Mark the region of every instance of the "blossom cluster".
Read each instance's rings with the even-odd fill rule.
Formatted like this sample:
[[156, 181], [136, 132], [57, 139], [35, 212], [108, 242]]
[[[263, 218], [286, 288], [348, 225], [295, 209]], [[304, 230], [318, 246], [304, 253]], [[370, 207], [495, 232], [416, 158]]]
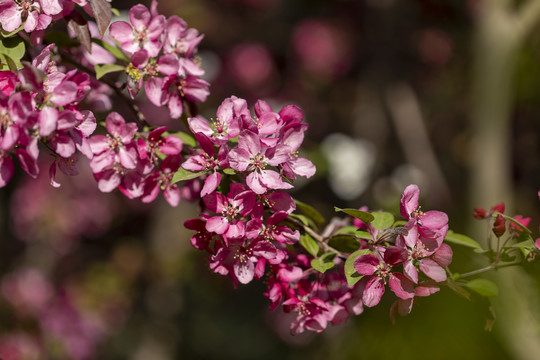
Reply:
[[140, 197], [143, 202], [152, 202], [162, 189], [167, 201], [173, 206], [179, 205], [180, 197], [180, 189], [172, 183], [172, 178], [180, 165], [183, 144], [179, 137], [171, 135], [164, 135], [166, 127], [157, 128], [145, 134], [137, 131], [137, 125], [133, 123], [126, 123], [123, 117], [114, 111], [107, 116], [106, 123], [107, 135], [94, 135], [89, 140], [93, 155], [90, 166], [98, 183], [99, 189], [103, 192], [110, 192], [117, 188], [126, 196], [131, 199]]
[[[443, 243], [448, 231], [448, 218], [446, 214], [435, 210], [422, 212], [418, 204], [419, 190], [416, 185], [409, 185], [405, 190], [401, 198], [400, 213], [408, 221], [399, 232], [392, 228], [389, 234], [394, 234], [395, 242], [387, 242], [388, 237], [379, 235], [378, 231], [369, 225], [367, 229], [372, 236], [367, 246], [371, 253], [357, 257], [354, 263], [354, 267], [357, 272], [364, 276], [361, 281], [364, 288], [362, 298], [365, 305], [371, 307], [379, 303], [387, 284], [399, 299], [395, 302], [392, 308], [393, 313], [397, 312], [402, 315], [408, 314], [411, 310], [415, 296], [428, 296], [440, 290], [436, 283], [444, 282], [447, 278], [445, 268], [452, 262], [452, 251], [449, 245]], [[426, 276], [424, 281], [419, 278], [420, 273]]]
[[[348, 317], [362, 313], [365, 307], [373, 307], [379, 303], [387, 284], [398, 298], [391, 310], [392, 319], [396, 313], [404, 315], [410, 312], [415, 297], [429, 296], [439, 290], [438, 284], [446, 280], [445, 268], [452, 261], [452, 249], [443, 242], [448, 230], [446, 214], [438, 211], [421, 212], [418, 205], [419, 189], [415, 184], [407, 187], [401, 199], [401, 213], [407, 221], [404, 226], [378, 229], [369, 223], [354, 219], [354, 225], [365, 230], [369, 236], [355, 237], [357, 250], [351, 254], [329, 250], [317, 255], [305, 253], [304, 246], [298, 246], [298, 239], [305, 228], [296, 226], [292, 214], [296, 207], [294, 201], [283, 191], [271, 189], [265, 191], [262, 195], [258, 194], [249, 186], [237, 182], [230, 184], [230, 191], [226, 196], [215, 191], [203, 197], [204, 209], [200, 219], [188, 220], [184, 226], [197, 232], [190, 241], [196, 248], [207, 251], [210, 255], [210, 267], [213, 271], [230, 277], [235, 285], [239, 282], [245, 284], [265, 277], [267, 285], [265, 295], [269, 300], [272, 311], [282, 304], [285, 311], [296, 313], [296, 318], [291, 325], [291, 333], [297, 334], [307, 330], [321, 332], [330, 324], [337, 324], [345, 321]], [[352, 258], [357, 281], [349, 282], [344, 269], [347, 258]], [[329, 256], [329, 271], [318, 272], [313, 265], [313, 261]], [[343, 224], [330, 231], [335, 232], [342, 228]], [[232, 149], [229, 154], [235, 154]]]
[[78, 173], [75, 165], [78, 160], [77, 151], [89, 158], [93, 156], [88, 138], [96, 128], [96, 120], [92, 111], [80, 109], [79, 104], [91, 90], [89, 75], [75, 70], [66, 71], [56, 65], [51, 53], [54, 45], [48, 45], [33, 60], [31, 64], [27, 63], [16, 73], [10, 70], [0, 72], [1, 93], [0, 98], [0, 186], [5, 186], [13, 176], [14, 166], [13, 157], [17, 158], [22, 168], [26, 173], [35, 178], [39, 172], [37, 163], [40, 151], [38, 144], [43, 142], [55, 157], [50, 169], [50, 179], [53, 186], [58, 187], [55, 177], [57, 165], [65, 174], [72, 175]]
[[204, 102], [209, 94], [209, 83], [200, 78], [205, 72], [200, 66], [200, 61], [197, 55], [197, 47], [203, 37], [196, 29], [188, 27], [185, 21], [177, 16], [166, 17], [157, 13], [157, 2], [154, 1], [150, 11], [144, 5], [138, 4], [131, 8], [129, 12], [129, 22], [119, 21], [112, 23], [110, 27], [110, 36], [120, 44], [121, 50], [128, 54], [131, 59], [125, 70], [128, 77], [128, 91], [133, 99], [144, 85], [147, 99], [157, 106], [168, 106], [171, 118], [177, 119], [182, 115], [185, 102]]

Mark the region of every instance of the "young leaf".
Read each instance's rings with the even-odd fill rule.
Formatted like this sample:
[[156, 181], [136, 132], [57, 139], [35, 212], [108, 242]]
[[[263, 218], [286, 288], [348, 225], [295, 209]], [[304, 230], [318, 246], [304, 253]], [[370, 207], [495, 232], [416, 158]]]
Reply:
[[0, 28], [0, 33], [1, 37], [6, 38], [11, 37], [15, 35], [24, 28], [24, 24], [21, 24], [18, 28], [10, 32], [6, 32], [6, 31]]
[[206, 171], [193, 172], [186, 170], [181, 167], [180, 167], [176, 173], [174, 175], [172, 180], [172, 184], [176, 183], [176, 182], [189, 180], [194, 179], [200, 176], [206, 172]]
[[311, 260], [311, 266], [318, 271], [322, 273], [324, 273], [328, 270], [332, 268], [335, 264], [332, 259], [334, 259], [336, 254], [332, 253], [326, 253], [320, 258], [316, 258]]
[[99, 79], [98, 80], [105, 75], [109, 73], [121, 71], [125, 70], [125, 67], [121, 65], [113, 64], [98, 64], [94, 66], [96, 74], [96, 79]]
[[130, 60], [121, 50], [114, 46], [100, 39], [94, 38], [92, 38], [92, 42], [93, 42], [102, 47], [109, 52], [118, 59], [122, 61], [129, 62]]
[[11, 71], [16, 73], [19, 67], [23, 66], [22, 65], [18, 66], [17, 65], [10, 57], [6, 55], [0, 54], [0, 70], [11, 70]]
[[368, 232], [363, 230], [358, 230], [356, 233], [356, 237], [359, 238], [367, 240], [373, 240], [373, 236]]
[[75, 12], [70, 15], [77, 17], [77, 22], [73, 17], [69, 20], [67, 25], [68, 27], [79, 41], [84, 47], [88, 52], [91, 52], [91, 38], [88, 26], [88, 24], [80, 14]]
[[111, 21], [112, 17], [112, 9], [110, 3], [104, 0], [89, 0], [95, 18], [98, 26], [98, 29], [102, 37], [104, 36]]
[[351, 253], [357, 250], [360, 246], [359, 242], [354, 236], [344, 235], [338, 235], [329, 239], [328, 244], [331, 247], [339, 251], [347, 253]]
[[372, 222], [374, 220], [374, 216], [371, 213], [362, 211], [356, 209], [352, 209], [348, 208], [347, 209], [343, 209], [336, 207], [335, 206], [335, 211], [338, 212], [343, 212], [358, 219], [364, 221], [362, 222], [368, 223]]
[[319, 246], [315, 240], [308, 234], [306, 233], [302, 233], [299, 240], [300, 245], [306, 249], [309, 253], [315, 257], [316, 257], [319, 251]]
[[314, 227], [315, 225], [315, 223], [310, 219], [303, 215], [299, 214], [289, 214], [288, 216], [291, 218], [301, 221], [303, 224], [309, 227]]
[[496, 284], [486, 279], [474, 279], [465, 284], [466, 287], [474, 291], [483, 296], [491, 297], [492, 296], [498, 296], [498, 288]]
[[370, 214], [374, 217], [374, 219], [371, 223], [371, 224], [375, 229], [379, 230], [383, 230], [388, 228], [392, 226], [394, 222], [394, 217], [391, 213], [385, 212], [374, 212]]
[[25, 53], [26, 48], [23, 39], [18, 37], [12, 38], [5, 38], [0, 40], [0, 54], [4, 56], [2, 60], [8, 60], [8, 57], [12, 61], [14, 65], [18, 68], [22, 67], [21, 60]]
[[315, 223], [319, 224], [323, 224], [325, 221], [324, 217], [315, 209], [309, 205], [295, 199], [295, 203], [298, 211], [299, 210], [300, 211], [308, 217], [312, 219]]
[[372, 254], [372, 252], [368, 249], [361, 249], [351, 254], [347, 259], [344, 266], [344, 270], [347, 281], [349, 286], [352, 286], [362, 278], [362, 275], [358, 274], [354, 266], [354, 262], [358, 257], [363, 255]]
[[355, 234], [355, 233], [358, 229], [357, 227], [353, 226], [344, 226], [335, 232], [334, 234]]
[[184, 132], [178, 131], [180, 132], [175, 132], [170, 134], [178, 137], [182, 140], [183, 144], [192, 147], [196, 147], [197, 143], [194, 137]]
[[227, 175], [231, 175], [231, 176], [236, 174], [236, 172], [231, 168], [225, 168], [224, 170], [223, 168], [223, 173]]
[[477, 249], [481, 249], [481, 247], [479, 243], [478, 243], [472, 239], [465, 235], [455, 233], [452, 231], [448, 231], [445, 241], [455, 244], [473, 248]]
[[448, 287], [459, 295], [467, 299], [468, 300], [470, 300], [470, 294], [466, 289], [452, 281], [447, 281], [447, 283], [446, 283]]

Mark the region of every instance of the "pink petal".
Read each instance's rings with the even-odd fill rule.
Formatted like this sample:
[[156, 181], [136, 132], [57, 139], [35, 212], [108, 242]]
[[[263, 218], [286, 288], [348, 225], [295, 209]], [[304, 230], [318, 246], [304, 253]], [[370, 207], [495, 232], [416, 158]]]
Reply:
[[134, 38], [132, 26], [126, 22], [122, 21], [118, 21], [111, 24], [109, 30], [111, 37], [120, 43], [132, 42]]
[[5, 187], [12, 177], [14, 173], [14, 165], [12, 157], [8, 155], [4, 155], [0, 157], [0, 187]]
[[150, 12], [148, 10], [145, 6], [141, 4], [137, 4], [130, 9], [129, 14], [129, 18], [130, 22], [137, 31], [141, 31], [145, 30], [150, 22], [151, 16]]
[[316, 167], [314, 165], [310, 160], [303, 158], [298, 158], [295, 160], [288, 163], [291, 167], [291, 168], [296, 175], [303, 176], [309, 178], [314, 175], [316, 171]]
[[40, 4], [41, 4], [41, 8], [45, 14], [50, 15], [54, 15], [59, 14], [64, 9], [58, 0], [39, 0]]
[[77, 97], [77, 91], [78, 87], [76, 83], [71, 81], [64, 81], [60, 84], [54, 88], [51, 98], [51, 102], [55, 105], [60, 107], [61, 106], [65, 106], [75, 101]]
[[409, 215], [413, 213], [418, 207], [418, 201], [420, 192], [418, 186], [414, 184], [410, 184], [412, 185], [407, 186], [401, 198], [400, 211], [401, 215], [407, 219], [409, 219]]
[[434, 261], [428, 258], [426, 258], [421, 260], [419, 266], [420, 270], [430, 278], [438, 282], [445, 281], [447, 277], [446, 272], [441, 266]]
[[255, 272], [255, 268], [253, 263], [250, 261], [242, 262], [238, 261], [234, 263], [233, 267], [234, 273], [240, 283], [245, 284], [246, 284], [252, 281], [254, 277]]
[[365, 254], [367, 255], [362, 255], [355, 259], [354, 263], [354, 267], [357, 272], [362, 275], [372, 275], [376, 272], [378, 265], [379, 267], [380, 262], [374, 255], [370, 254]]
[[59, 114], [57, 109], [51, 107], [45, 106], [39, 113], [39, 135], [44, 137], [49, 135], [56, 130], [58, 117]]
[[437, 251], [433, 254], [432, 259], [437, 262], [440, 266], [445, 267], [449, 265], [452, 261], [453, 253], [451, 247], [448, 245], [443, 243]]
[[61, 186], [61, 184], [57, 182], [56, 182], [55, 178], [56, 174], [56, 160], [55, 162], [54, 160], [49, 169], [49, 175], [50, 183], [53, 187], [57, 188]]
[[0, 22], [3, 29], [7, 32], [11, 32], [17, 29], [22, 23], [21, 18], [21, 14], [18, 6], [13, 0], [8, 0], [0, 3]]
[[362, 300], [365, 306], [370, 307], [377, 305], [380, 301], [383, 295], [385, 290], [385, 286], [383, 280], [378, 277], [371, 277], [366, 286], [363, 293]]
[[205, 180], [203, 188], [202, 188], [200, 196], [202, 197], [213, 192], [217, 187], [219, 184], [221, 180], [221, 174], [217, 172], [208, 176]]
[[171, 206], [175, 207], [179, 204], [180, 200], [180, 191], [176, 185], [172, 185], [172, 186], [166, 188], [163, 193], [166, 200]]
[[157, 70], [163, 74], [171, 76], [176, 74], [178, 72], [179, 64], [177, 59], [176, 56], [172, 55], [164, 55], [160, 57], [159, 57], [157, 61]]
[[115, 171], [113, 170], [108, 170], [101, 174], [101, 175], [98, 181], [98, 187], [101, 192], [107, 192], [105, 193], [111, 192], [118, 187], [121, 183], [121, 175]]
[[136, 152], [134, 148], [128, 149], [122, 146], [119, 150], [118, 154], [120, 162], [125, 169], [135, 169], [137, 165], [137, 157]]
[[229, 223], [227, 219], [218, 215], [207, 220], [206, 226], [206, 230], [210, 232], [214, 232], [218, 234], [221, 234], [225, 233], [229, 226]]
[[410, 280], [400, 273], [394, 273], [390, 276], [389, 283], [390, 288], [400, 299], [410, 299], [414, 297], [414, 286], [411, 280]]
[[153, 77], [146, 81], [144, 86], [145, 88], [145, 92], [148, 98], [154, 105], [158, 106], [162, 106], [166, 103], [168, 94], [163, 89], [163, 79], [155, 77]]
[[56, 132], [54, 136], [50, 139], [51, 145], [55, 152], [59, 155], [65, 158], [68, 158], [74, 154], [76, 150], [75, 145], [71, 137], [65, 133], [61, 132]]
[[163, 154], [170, 155], [176, 155], [180, 153], [182, 149], [183, 145], [183, 144], [182, 140], [178, 137], [173, 135], [169, 135], [169, 136], [164, 137], [160, 146], [159, 145], [159, 149]]
[[412, 261], [408, 261], [404, 263], [404, 271], [405, 275], [415, 283], [418, 283], [418, 273], [417, 269], [414, 265]]

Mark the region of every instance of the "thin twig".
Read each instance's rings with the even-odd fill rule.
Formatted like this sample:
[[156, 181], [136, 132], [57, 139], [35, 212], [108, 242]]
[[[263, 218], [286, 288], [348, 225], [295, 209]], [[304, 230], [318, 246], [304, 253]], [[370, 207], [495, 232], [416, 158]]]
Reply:
[[462, 274], [460, 274], [460, 278], [468, 277], [492, 270], [517, 265], [519, 265], [523, 262], [519, 261], [516, 261], [511, 263], [497, 264], [492, 264], [488, 266], [469, 272]]
[[312, 237], [321, 247], [326, 251], [332, 252], [336, 254], [338, 256], [345, 259], [347, 258], [347, 256], [341, 252], [331, 247], [325, 242], [325, 238], [306, 225], [300, 221], [289, 217], [289, 220], [302, 227], [302, 229]]

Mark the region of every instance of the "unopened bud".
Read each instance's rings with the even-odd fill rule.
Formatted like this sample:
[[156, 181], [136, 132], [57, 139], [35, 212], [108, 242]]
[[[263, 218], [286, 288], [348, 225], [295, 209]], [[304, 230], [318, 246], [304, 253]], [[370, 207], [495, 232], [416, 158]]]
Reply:
[[473, 216], [477, 219], [481, 220], [486, 218], [487, 212], [485, 209], [477, 207], [478, 208], [474, 208]]
[[505, 233], [506, 227], [505, 220], [502, 215], [498, 214], [493, 225], [493, 231], [495, 235], [499, 238]]
[[491, 211], [492, 215], [494, 212], [504, 213], [505, 207], [504, 201], [492, 207]]

